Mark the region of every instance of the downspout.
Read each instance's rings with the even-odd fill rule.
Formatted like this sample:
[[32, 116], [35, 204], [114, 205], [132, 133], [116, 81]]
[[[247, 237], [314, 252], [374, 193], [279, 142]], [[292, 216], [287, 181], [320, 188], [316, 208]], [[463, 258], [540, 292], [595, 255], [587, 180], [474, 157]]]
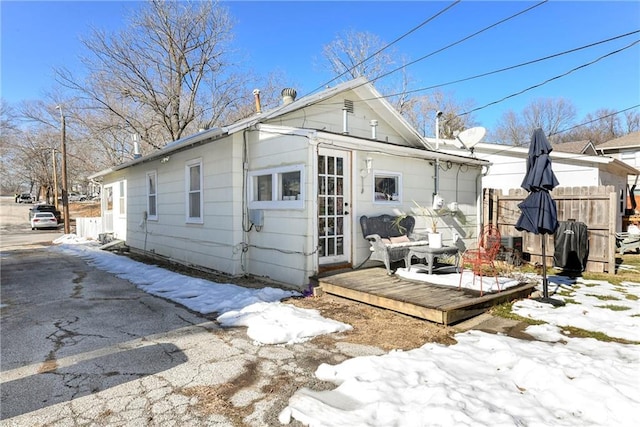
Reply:
[[311, 165], [311, 174], [310, 179], [312, 192], [307, 192], [305, 203], [309, 203], [309, 209], [311, 221], [311, 229], [309, 234], [311, 235], [311, 248], [307, 248], [305, 252], [314, 254], [311, 258], [310, 262], [308, 266], [308, 270], [317, 276], [319, 272], [318, 243], [319, 239], [318, 228], [318, 199], [317, 195], [318, 181], [318, 168], [319, 142], [316, 136], [307, 136], [310, 144], [314, 149], [309, 150], [311, 157], [309, 164]]
[[248, 172], [249, 168], [248, 161], [248, 142], [247, 137], [248, 129], [244, 129], [242, 133], [242, 232], [243, 232], [240, 257], [240, 268], [243, 273], [249, 273], [245, 267], [244, 262], [246, 258], [245, 255], [248, 252], [251, 226], [248, 219]]
[[[476, 221], [477, 227], [476, 231], [478, 236], [483, 226], [482, 222], [483, 214], [483, 206], [484, 208], [483, 199], [482, 179], [489, 173], [489, 165], [486, 166], [486, 171], [482, 173], [482, 168], [481, 173], [477, 175], [476, 180], [476, 198], [478, 207], [476, 215], [478, 216]], [[485, 165], [480, 167], [485, 169]]]
[[[433, 206], [435, 206], [436, 197], [439, 191], [439, 177], [440, 161], [438, 156], [435, 161], [434, 187], [433, 200]], [[435, 127], [436, 151], [439, 152], [439, 117], [443, 114], [441, 110], [436, 112]]]

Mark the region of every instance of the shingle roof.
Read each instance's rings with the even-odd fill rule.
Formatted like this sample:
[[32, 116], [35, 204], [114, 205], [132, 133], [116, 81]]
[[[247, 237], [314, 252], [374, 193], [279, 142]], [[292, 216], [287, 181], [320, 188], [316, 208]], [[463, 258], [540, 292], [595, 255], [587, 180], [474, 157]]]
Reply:
[[590, 140], [584, 140], [582, 141], [572, 141], [555, 144], [552, 144], [553, 151], [554, 150], [568, 153], [581, 154], [585, 153], [588, 149], [590, 144], [591, 144]]
[[640, 131], [630, 133], [621, 137], [610, 140], [597, 145], [598, 150], [602, 149], [615, 148], [640, 148]]

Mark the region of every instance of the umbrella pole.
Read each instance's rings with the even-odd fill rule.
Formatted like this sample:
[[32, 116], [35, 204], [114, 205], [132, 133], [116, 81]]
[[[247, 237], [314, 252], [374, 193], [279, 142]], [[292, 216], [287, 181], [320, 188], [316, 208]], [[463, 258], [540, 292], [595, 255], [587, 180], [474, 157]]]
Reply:
[[543, 273], [542, 271], [543, 293], [543, 297], [539, 301], [550, 304], [557, 307], [564, 306], [565, 302], [557, 299], [549, 298], [548, 289], [548, 282], [546, 268], [546, 241], [546, 236], [543, 234], [541, 235], [542, 239], [541, 245], [542, 251], [542, 265]]
[[541, 243], [542, 253], [542, 269], [543, 281], [542, 279], [543, 287], [543, 297], [546, 301], [549, 298], [548, 293], [548, 284], [546, 270], [546, 261], [545, 240], [545, 235], [541, 233], [541, 237], [542, 241]]

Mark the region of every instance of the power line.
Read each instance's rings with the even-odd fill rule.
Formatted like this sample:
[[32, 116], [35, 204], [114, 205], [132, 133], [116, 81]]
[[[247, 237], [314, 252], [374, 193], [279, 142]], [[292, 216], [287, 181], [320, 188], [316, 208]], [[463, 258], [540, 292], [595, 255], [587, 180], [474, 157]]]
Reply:
[[640, 43], [640, 40], [637, 40], [632, 43], [624, 47], [608, 53], [599, 57], [594, 60], [574, 68], [566, 72], [548, 79], [540, 83], [531, 86], [502, 98], [484, 105], [459, 114], [458, 116], [461, 116], [469, 114], [499, 103], [516, 96], [544, 85], [550, 82], [566, 76], [576, 71], [594, 64], [605, 58], [621, 52], [632, 47], [636, 44]]
[[414, 64], [459, 44], [472, 38], [482, 33], [499, 25], [534, 9], [547, 2], [549, 0], [544, 0], [510, 16], [492, 24], [461, 39], [434, 51], [422, 57], [403, 65], [402, 66], [383, 74], [372, 79], [371, 82], [375, 81]]
[[[631, 107], [626, 108], [597, 118], [556, 132], [548, 135], [549, 136], [560, 134], [575, 128], [580, 127], [599, 120], [609, 117], [640, 107], [640, 103]], [[511, 145], [513, 146], [508, 146], [504, 149], [491, 154], [493, 155], [498, 155], [509, 151], [513, 149], [522, 147], [522, 145]], [[568, 158], [571, 159], [578, 159], [586, 157], [584, 154], [578, 154]], [[502, 144], [495, 144], [498, 145], [504, 145]]]
[[396, 96], [424, 91], [472, 80], [492, 75], [548, 60], [593, 47], [636, 34], [640, 33], [640, 29], [634, 31], [611, 37], [600, 41], [594, 42], [581, 46], [528, 61], [499, 69], [443, 83], [411, 90], [400, 93], [389, 94], [378, 97], [364, 99], [360, 101], [367, 101], [382, 98], [390, 98]]
[[633, 106], [613, 113], [608, 114], [586, 122], [564, 129], [551, 134], [548, 136], [552, 136], [569, 131], [576, 128], [581, 127], [586, 125], [618, 114], [640, 107], [640, 104], [637, 104]]
[[356, 68], [382, 52], [425, 25], [446, 12], [447, 11], [461, 2], [461, 0], [455, 0], [453, 3], [447, 6], [418, 25], [386, 45], [381, 48], [358, 63], [322, 85], [318, 87], [310, 92], [311, 93], [323, 88]]
[[[407, 67], [445, 50], [463, 42], [501, 24], [518, 16], [528, 12], [533, 9], [538, 7], [547, 2], [549, 0], [544, 0], [540, 2], [508, 17], [502, 19], [480, 30], [446, 46], [428, 54], [416, 60], [395, 69], [371, 80], [368, 80], [368, 83], [372, 83], [379, 79], [384, 77], [399, 70]], [[443, 10], [428, 20], [430, 20], [442, 13], [459, 2], [456, 2]], [[312, 93], [319, 89], [323, 88], [326, 85], [323, 85], [308, 93]], [[382, 96], [383, 99], [393, 95]], [[352, 88], [355, 89], [365, 84], [364, 82], [362, 85]], [[406, 34], [409, 34], [415, 30], [412, 30]], [[329, 82], [335, 81], [335, 77], [334, 79]], [[378, 99], [377, 97], [372, 99]], [[310, 104], [306, 106], [313, 105]]]
[[639, 33], [640, 33], [640, 29], [630, 32], [603, 40], [585, 45], [575, 48], [543, 57], [495, 70], [456, 80], [427, 87], [420, 88], [404, 92], [385, 96], [386, 97], [397, 96], [402, 94], [406, 94], [419, 92], [433, 89], [450, 85], [468, 81], [492, 75], [541, 62], [568, 54], [572, 53], [622, 38]]

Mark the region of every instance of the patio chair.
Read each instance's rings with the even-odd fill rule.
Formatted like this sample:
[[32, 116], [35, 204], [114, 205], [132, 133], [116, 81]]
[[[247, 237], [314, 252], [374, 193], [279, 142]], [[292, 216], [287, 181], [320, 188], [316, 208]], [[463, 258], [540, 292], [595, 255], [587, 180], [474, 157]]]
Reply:
[[627, 232], [620, 232], [616, 234], [616, 245], [619, 251], [620, 255], [623, 255], [627, 251], [631, 251], [640, 252], [640, 234], [634, 234]]
[[391, 267], [391, 263], [405, 259], [410, 249], [416, 246], [427, 246], [429, 241], [416, 239], [412, 234], [415, 223], [415, 218], [411, 216], [400, 217], [383, 214], [379, 216], [373, 217], [362, 216], [360, 219], [363, 237], [370, 243], [370, 255], [368, 259], [374, 261], [382, 261], [389, 275], [393, 274]]
[[500, 250], [501, 244], [501, 236], [498, 228], [492, 225], [488, 225], [483, 228], [478, 244], [478, 248], [468, 249], [462, 254], [461, 260], [459, 289], [462, 290], [462, 276], [464, 271], [465, 265], [468, 265], [473, 272], [473, 285], [475, 285], [476, 276], [480, 276], [480, 296], [483, 296], [482, 277], [491, 275], [495, 277], [497, 287], [499, 292], [501, 291], [498, 279], [498, 271], [494, 262]]

